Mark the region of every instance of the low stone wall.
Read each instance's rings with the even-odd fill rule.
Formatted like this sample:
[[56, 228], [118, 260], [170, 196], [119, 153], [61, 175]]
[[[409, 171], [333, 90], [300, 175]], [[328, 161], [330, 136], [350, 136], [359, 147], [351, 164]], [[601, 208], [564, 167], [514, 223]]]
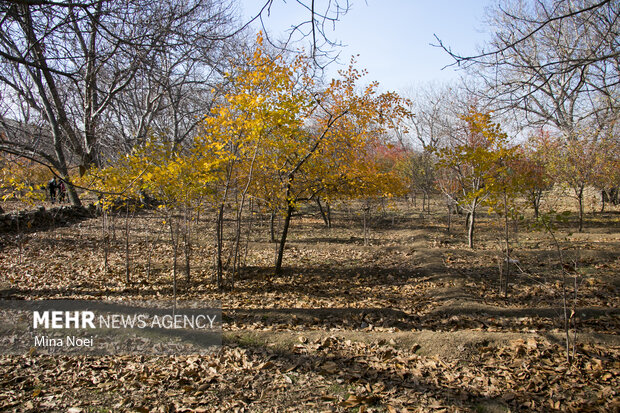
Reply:
[[34, 210], [29, 210], [0, 214], [0, 233], [20, 231], [27, 232], [46, 229], [53, 226], [62, 226], [79, 221], [97, 216], [97, 212], [95, 206], [91, 204], [88, 208], [72, 206], [63, 206], [46, 209], [44, 206]]

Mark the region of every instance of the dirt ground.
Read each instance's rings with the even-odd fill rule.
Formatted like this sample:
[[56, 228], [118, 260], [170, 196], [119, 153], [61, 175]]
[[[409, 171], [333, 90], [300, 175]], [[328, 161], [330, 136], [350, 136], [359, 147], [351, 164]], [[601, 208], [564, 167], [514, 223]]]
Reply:
[[[310, 207], [294, 218], [284, 259], [284, 274], [273, 277], [275, 245], [269, 242], [268, 217], [256, 214], [247, 243], [246, 265], [232, 288], [218, 290], [213, 284], [213, 224], [205, 215], [194, 228], [190, 283], [180, 271], [179, 299], [221, 300], [223, 308], [223, 347], [207, 356], [49, 356], [32, 354], [0, 356], [0, 410], [93, 412], [114, 411], [278, 411], [354, 411], [361, 412], [450, 411], [498, 412], [521, 411], [619, 411], [620, 365], [620, 212], [588, 213], [584, 233], [577, 233], [572, 220], [554, 230], [569, 271], [566, 279], [571, 306], [577, 284], [575, 320], [577, 328], [576, 360], [566, 363], [562, 273], [555, 245], [546, 232], [529, 227], [527, 218], [510, 230], [514, 234], [512, 257], [518, 261], [511, 271], [508, 295], [499, 294], [499, 276], [501, 221], [492, 215], [480, 214], [474, 250], [466, 247], [463, 217], [454, 216], [451, 234], [446, 231], [446, 213], [435, 204], [429, 215], [410, 203], [403, 202], [372, 213], [368, 245], [364, 245], [360, 214], [356, 208], [335, 204], [333, 228], [326, 228], [317, 212]], [[155, 211], [140, 211], [130, 221], [130, 283], [125, 282], [125, 215], [114, 217], [106, 274], [104, 260], [101, 218], [59, 223], [48, 229], [0, 235], [0, 299], [152, 299], [172, 296], [172, 251], [162, 219]]]

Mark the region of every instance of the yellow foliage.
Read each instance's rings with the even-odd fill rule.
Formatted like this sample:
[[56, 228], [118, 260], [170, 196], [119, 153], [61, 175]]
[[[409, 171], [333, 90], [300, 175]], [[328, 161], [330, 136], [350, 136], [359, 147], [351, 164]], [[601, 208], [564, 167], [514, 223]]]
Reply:
[[314, 77], [311, 62], [301, 55], [288, 62], [282, 55], [272, 56], [263, 48], [263, 38], [259, 35], [255, 49], [245, 54], [238, 65], [226, 75], [230, 86], [224, 97], [201, 121], [200, 133], [187, 148], [175, 147], [162, 137], [153, 137], [143, 146], [104, 169], [90, 171], [85, 180], [93, 183], [97, 190], [107, 193], [107, 198], [128, 198], [145, 191], [168, 205], [186, 205], [197, 199], [205, 199], [222, 204], [232, 192], [247, 193], [261, 199], [273, 209], [283, 205], [292, 205], [321, 191], [324, 196], [389, 196], [403, 192], [393, 159], [378, 153], [378, 149], [393, 150], [385, 144], [389, 130], [395, 127], [407, 115], [405, 102], [393, 93], [378, 94], [376, 81], [360, 91], [357, 83], [364, 73], [355, 69], [353, 61], [340, 80], [334, 80], [326, 86], [319, 85]]
[[24, 202], [32, 204], [45, 199], [45, 185], [52, 175], [51, 171], [45, 167], [23, 158], [9, 156], [3, 155], [0, 159], [0, 200], [5, 201], [12, 199], [18, 199]]
[[505, 191], [510, 192], [516, 191], [516, 181], [511, 179], [512, 175], [509, 168], [515, 156], [515, 149], [508, 146], [507, 135], [501, 130], [501, 126], [491, 121], [491, 114], [478, 112], [474, 107], [470, 107], [468, 113], [461, 117], [464, 123], [463, 133], [458, 142], [453, 145], [436, 150], [440, 172], [439, 185], [444, 192], [454, 197], [463, 206], [484, 202], [491, 206], [498, 202]]

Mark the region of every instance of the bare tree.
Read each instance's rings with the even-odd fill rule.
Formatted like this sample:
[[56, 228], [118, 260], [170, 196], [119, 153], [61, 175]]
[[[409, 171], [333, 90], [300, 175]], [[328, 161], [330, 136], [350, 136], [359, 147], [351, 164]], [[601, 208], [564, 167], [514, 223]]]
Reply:
[[[489, 99], [500, 112], [513, 114], [521, 128], [544, 127], [563, 138], [566, 148], [584, 141], [595, 145], [619, 119], [620, 65], [617, 55], [620, 26], [620, 4], [616, 2], [595, 2], [591, 0], [570, 1], [566, 0], [538, 0], [534, 2], [516, 0], [496, 9], [491, 15], [491, 26], [496, 30], [490, 45], [501, 52], [493, 54], [481, 54], [478, 58], [469, 60], [469, 69], [484, 82], [480, 99]], [[578, 186], [573, 185], [580, 208], [580, 228], [582, 227], [584, 186], [592, 183], [581, 180]], [[568, 160], [568, 153], [563, 158]]]
[[450, 65], [468, 66], [486, 62], [490, 59], [502, 60], [507, 53], [536, 37], [550, 26], [566, 21], [577, 20], [586, 25], [597, 34], [603, 41], [586, 56], [566, 56], [545, 62], [545, 66], [556, 66], [561, 70], [561, 66], [580, 67], [595, 63], [616, 61], [620, 55], [618, 44], [618, 29], [617, 25], [618, 13], [618, 4], [612, 0], [608, 0], [571, 2], [566, 0], [552, 2], [537, 0], [532, 4], [545, 12], [534, 16], [527, 16], [516, 14], [506, 8], [499, 6], [499, 10], [505, 17], [527, 23], [526, 29], [516, 32], [511, 36], [506, 37], [504, 42], [499, 44], [490, 44], [488, 49], [483, 49], [480, 53], [468, 56], [455, 52], [436, 35], [437, 42], [436, 46], [445, 50], [455, 61]]
[[[531, 3], [518, 0], [496, 10], [492, 16], [491, 26], [496, 30], [491, 45], [503, 52], [474, 60], [471, 68], [484, 82], [484, 97], [492, 98], [499, 109], [515, 109], [524, 126], [551, 126], [565, 135], [567, 139], [577, 139], [576, 132], [586, 126], [591, 130], [602, 130], [612, 121], [617, 118], [620, 107], [617, 100], [620, 71], [617, 59], [595, 59], [594, 56], [606, 56], [618, 49], [618, 30], [620, 26], [620, 8], [617, 3], [606, 3], [594, 9], [591, 14], [573, 12], [576, 3], [584, 10], [592, 5], [592, 1], [582, 0], [575, 2], [563, 1], [538, 1]], [[596, 23], [602, 20], [609, 21], [607, 30], [603, 33]], [[556, 16], [567, 16], [560, 19]]]
[[[257, 14], [242, 25], [236, 24], [234, 0], [203, 0], [152, 2], [144, 0], [93, 0], [86, 2], [39, 0], [34, 1], [10, 0], [0, 3], [0, 91], [3, 97], [0, 111], [10, 120], [3, 125], [21, 126], [19, 131], [3, 134], [0, 150], [27, 157], [48, 166], [65, 181], [72, 204], [79, 204], [80, 200], [70, 181], [70, 168], [78, 166], [83, 170], [91, 166], [101, 166], [105, 159], [143, 142], [149, 133], [166, 136], [178, 146], [194, 133], [200, 114], [208, 113], [210, 104], [222, 89], [222, 64], [227, 65], [234, 42], [226, 41], [240, 34], [253, 21], [260, 20], [264, 25], [264, 16], [270, 13], [276, 1], [266, 0]], [[295, 4], [305, 12], [308, 19], [292, 23], [289, 40], [278, 47], [285, 49], [295, 40], [311, 38], [312, 56], [317, 63], [335, 43], [329, 40], [326, 29], [330, 23], [334, 25], [349, 8], [349, 2], [323, 2], [298, 0]], [[33, 134], [34, 127], [43, 133]]]
[[[217, 42], [226, 38], [231, 9], [228, 0], [207, 0], [156, 2], [141, 0], [95, 0], [84, 3], [39, 1], [35, 2], [12, 1], [3, 3], [0, 9], [0, 80], [4, 103], [13, 114], [13, 118], [24, 123], [44, 124], [52, 141], [53, 153], [44, 153], [26, 142], [5, 139], [0, 144], [0, 149], [33, 158], [54, 168], [63, 179], [69, 182], [69, 166], [78, 164], [83, 168], [101, 164], [101, 139], [109, 111], [119, 99], [121, 93], [142, 79], [142, 75], [162, 63], [164, 54], [169, 60], [169, 73], [177, 75], [188, 61], [186, 54], [189, 47], [200, 47], [210, 42]], [[72, 186], [68, 185], [69, 197], [74, 204], [80, 204], [79, 199]], [[178, 81], [183, 76], [176, 76], [167, 83]]]
[[[111, 108], [107, 125], [110, 132], [104, 144], [114, 153], [119, 142], [125, 150], [142, 145], [150, 135], [156, 135], [161, 139], [168, 140], [176, 147], [182, 146], [194, 135], [203, 116], [211, 111], [212, 106], [228, 89], [228, 82], [223, 74], [232, 70], [230, 65], [248, 46], [244, 37], [237, 31], [235, 36], [217, 42], [204, 35], [194, 36], [192, 41], [179, 41], [175, 48], [162, 48], [150, 62], [138, 73], [134, 82], [124, 90]], [[210, 25], [217, 31], [219, 27], [233, 27], [235, 21], [226, 15], [217, 15]], [[187, 38], [187, 34], [178, 34]]]
[[[410, 103], [410, 110], [413, 115], [408, 122], [408, 143], [413, 149], [410, 158], [407, 172], [411, 181], [412, 190], [423, 193], [423, 211], [425, 200], [429, 201], [429, 213], [430, 211], [430, 194], [437, 188], [437, 175], [434, 151], [450, 143], [460, 135], [460, 122], [459, 115], [470, 102], [467, 101], [468, 97], [462, 93], [464, 89], [454, 85], [445, 85], [429, 84], [409, 91], [408, 95]], [[451, 212], [452, 201], [448, 198], [447, 205]]]
[[260, 22], [261, 27], [266, 36], [266, 40], [274, 47], [292, 52], [299, 52], [290, 47], [297, 42], [309, 39], [311, 57], [318, 66], [323, 68], [338, 56], [332, 53], [341, 44], [330, 36], [328, 32], [329, 28], [333, 28], [336, 24], [351, 8], [350, 0], [297, 0], [286, 3], [286, 0], [280, 0], [290, 8], [296, 8], [306, 17], [298, 21], [292, 21], [284, 41], [277, 41], [275, 37], [269, 33], [269, 28], [266, 19], [275, 7], [282, 7], [277, 0], [267, 0], [262, 3], [261, 9], [248, 23], [256, 20]]

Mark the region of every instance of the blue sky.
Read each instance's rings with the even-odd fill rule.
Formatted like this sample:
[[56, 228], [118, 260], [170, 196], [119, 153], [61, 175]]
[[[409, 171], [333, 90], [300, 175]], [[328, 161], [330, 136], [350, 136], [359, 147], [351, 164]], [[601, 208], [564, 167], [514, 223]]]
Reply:
[[[352, 0], [352, 9], [337, 22], [334, 30], [328, 29], [329, 37], [346, 45], [340, 52], [340, 61], [347, 63], [351, 55], [359, 54], [359, 67], [369, 70], [368, 80], [378, 80], [383, 89], [401, 91], [421, 83], [448, 81], [459, 76], [453, 68], [441, 69], [452, 61], [442, 50], [431, 46], [435, 41], [433, 34], [437, 34], [444, 42], [455, 50], [464, 53], [474, 53], [477, 45], [483, 43], [487, 36], [482, 30], [485, 7], [492, 4], [490, 0]], [[265, 19], [266, 26], [274, 38], [283, 37], [286, 30], [290, 28], [291, 22], [298, 22], [307, 17], [307, 13], [293, 0], [280, 0], [273, 3], [270, 17]], [[243, 11], [246, 16], [259, 10], [264, 0], [242, 0]], [[335, 67], [327, 71], [334, 73]], [[317, 4], [326, 2], [317, 0]]]

